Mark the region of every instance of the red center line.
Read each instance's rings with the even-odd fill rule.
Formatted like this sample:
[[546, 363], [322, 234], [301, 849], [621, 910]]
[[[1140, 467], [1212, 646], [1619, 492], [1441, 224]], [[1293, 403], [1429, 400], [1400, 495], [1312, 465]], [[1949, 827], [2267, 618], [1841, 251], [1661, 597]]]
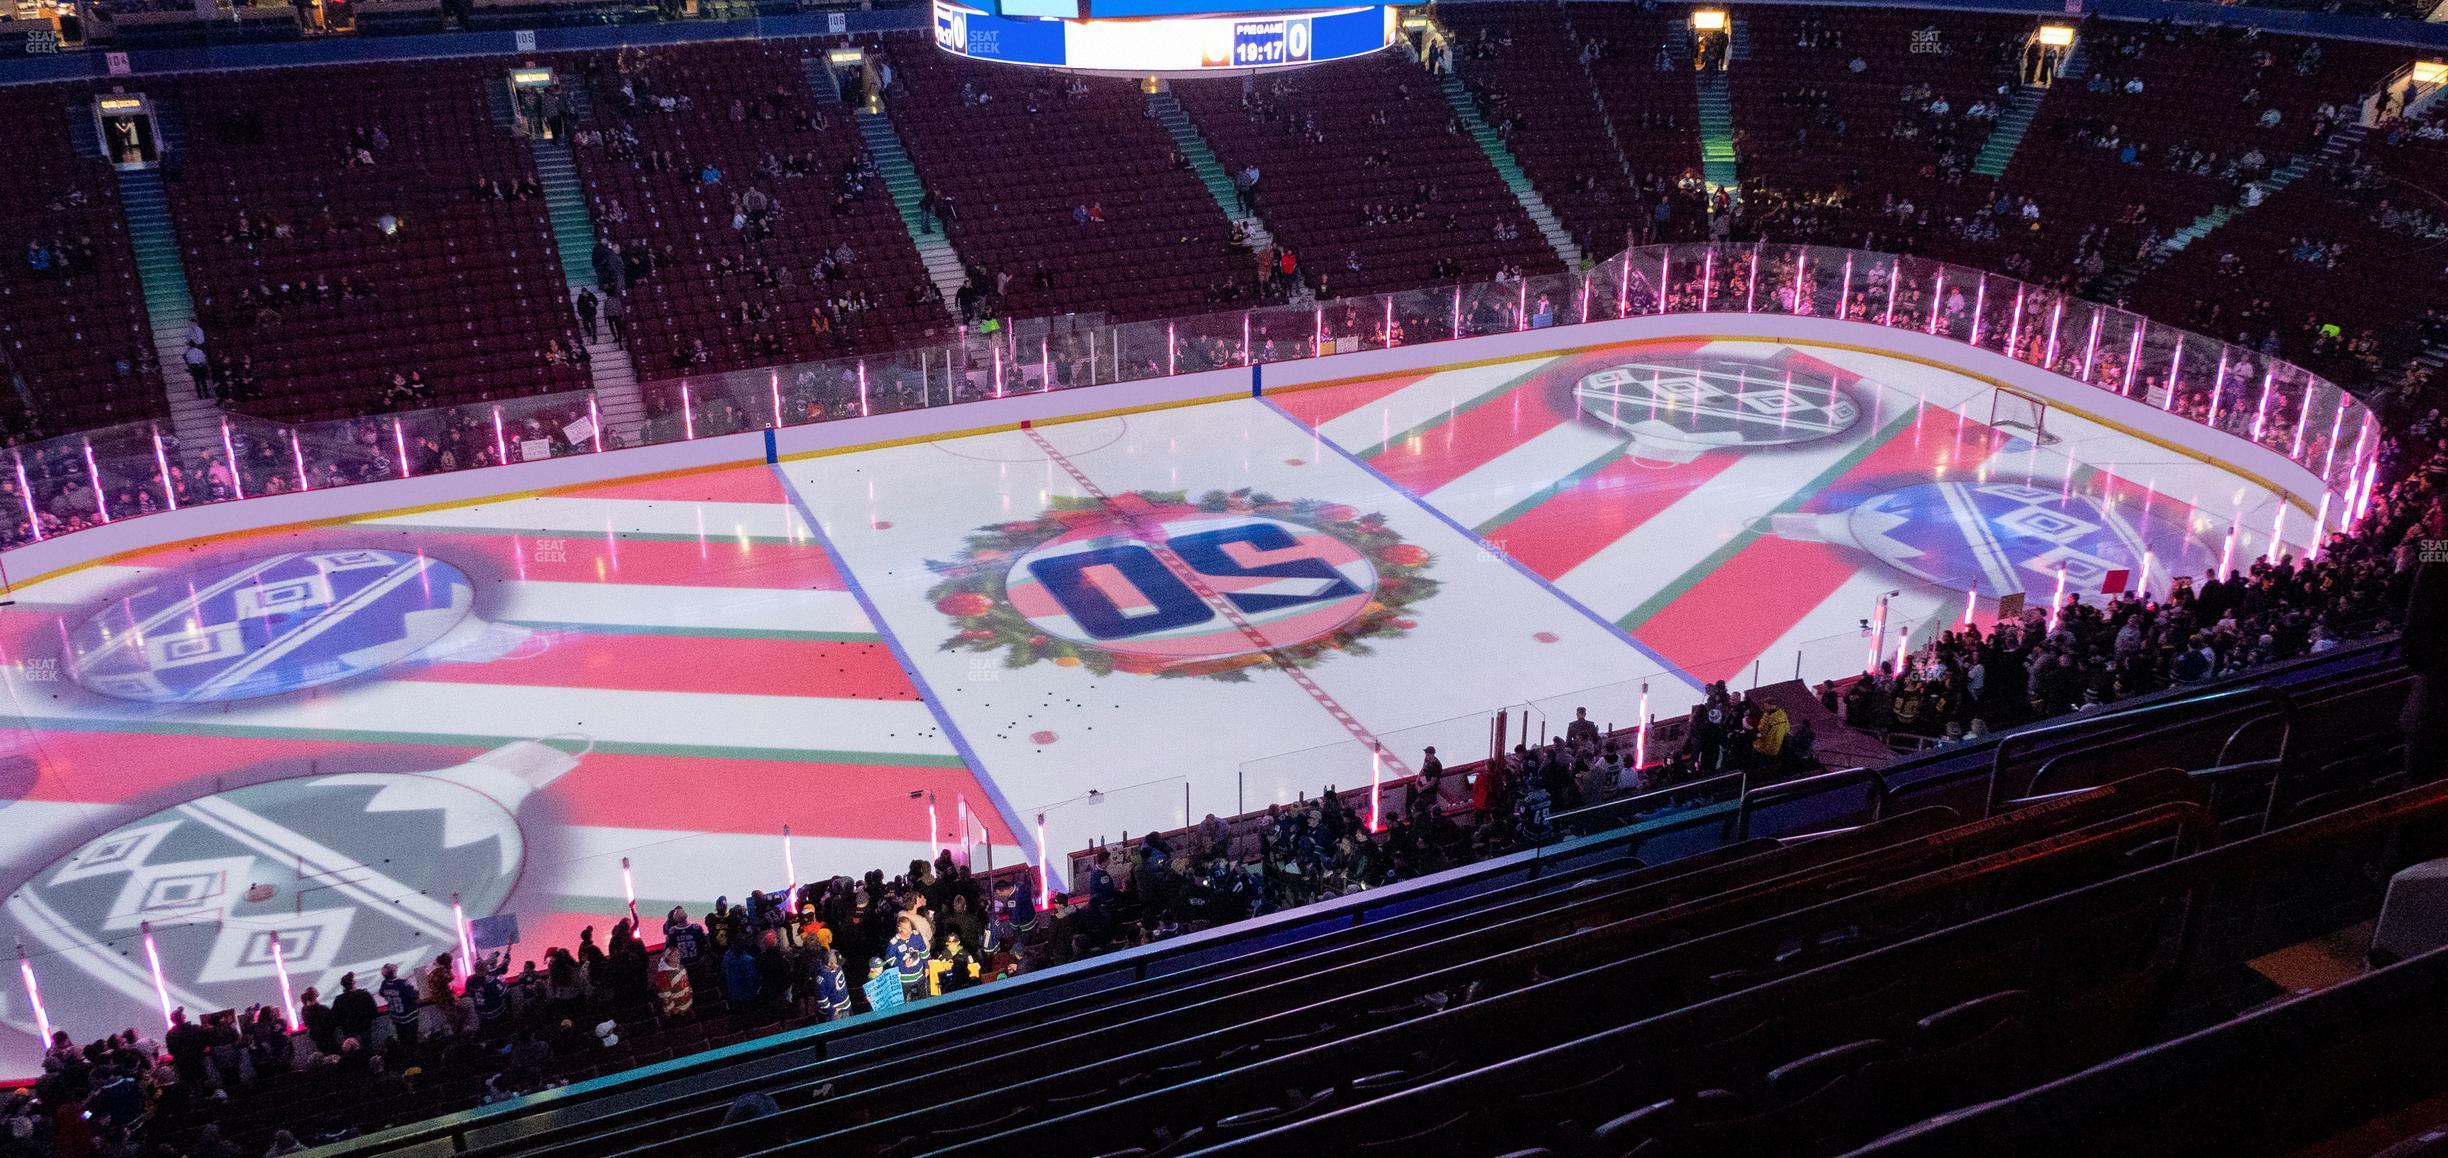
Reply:
[[1026, 435], [1087, 494], [1132, 527], [1166, 569], [1219, 614], [1351, 734], [1376, 755], [1387, 775], [1405, 777], [1414, 773], [1405, 762], [1386, 749], [1382, 742], [1301, 668], [1275, 646], [1231, 604], [1171, 550], [1163, 527], [1139, 512], [1123, 508], [1035, 429], [1023, 428]]

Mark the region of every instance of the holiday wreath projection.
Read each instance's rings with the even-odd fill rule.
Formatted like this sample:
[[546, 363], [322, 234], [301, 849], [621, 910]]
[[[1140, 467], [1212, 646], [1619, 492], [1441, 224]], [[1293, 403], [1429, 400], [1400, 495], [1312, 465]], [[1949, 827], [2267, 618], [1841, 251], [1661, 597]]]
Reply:
[[[1957, 372], [1858, 350], [1744, 340], [1651, 343], [1390, 376], [1249, 399], [371, 518], [125, 557], [23, 588], [0, 613], [9, 747], [0, 756], [0, 943], [23, 943], [46, 999], [89, 1030], [260, 1003], [389, 963], [461, 951], [463, 922], [514, 915], [522, 958], [625, 916], [877, 867], [890, 871], [941, 846], [1006, 865], [1054, 857], [1092, 842], [1408, 773], [1426, 744], [1468, 759], [1499, 707], [1559, 729], [1577, 706], [1612, 724], [1682, 710], [1708, 681], [1837, 677], [2013, 597], [2167, 584], [2267, 548], [2280, 501], [2257, 483], [2056, 406], [2037, 432], [2003, 423], [1993, 386]], [[0, 1072], [23, 1076], [40, 1065], [31, 1007], [14, 992], [0, 1006]], [[1858, 627], [1885, 600], [1884, 636]]]

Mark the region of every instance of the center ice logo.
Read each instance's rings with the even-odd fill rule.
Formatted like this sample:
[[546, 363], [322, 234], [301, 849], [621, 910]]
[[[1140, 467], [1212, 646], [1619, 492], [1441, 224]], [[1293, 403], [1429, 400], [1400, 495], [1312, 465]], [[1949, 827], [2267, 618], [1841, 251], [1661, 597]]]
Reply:
[[1391, 531], [1381, 515], [1319, 500], [1281, 500], [1247, 490], [1208, 493], [1192, 503], [1184, 492], [1136, 492], [1107, 500], [1058, 498], [1036, 519], [990, 525], [970, 535], [960, 556], [928, 565], [944, 577], [927, 595], [958, 629], [942, 649], [1000, 654], [1005, 668], [1023, 668], [1042, 661], [1104, 675], [1115, 671], [1245, 681], [1249, 668], [1272, 664], [1308, 667], [1333, 651], [1366, 654], [1366, 639], [1401, 636], [1415, 626], [1409, 607], [1437, 589], [1424, 573], [1433, 556]]
[[1840, 435], [1855, 425], [1861, 412], [1832, 374], [1797, 359], [1770, 360], [1714, 355], [1664, 355], [1610, 366], [1583, 377], [1573, 389], [1580, 411], [1589, 419], [1631, 437], [1638, 456], [1666, 462], [1687, 462], [1707, 451], [1787, 445]]

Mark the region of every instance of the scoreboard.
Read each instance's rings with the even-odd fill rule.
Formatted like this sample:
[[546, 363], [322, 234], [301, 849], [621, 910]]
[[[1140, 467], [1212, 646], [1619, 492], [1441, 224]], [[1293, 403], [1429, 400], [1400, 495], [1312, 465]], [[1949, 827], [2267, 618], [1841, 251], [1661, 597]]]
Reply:
[[[1262, 70], [1295, 67], [1362, 56], [1391, 46], [1398, 31], [1394, 7], [1269, 9], [1264, 2], [1218, 15], [1161, 15], [1168, 8], [1213, 7], [1213, 0], [1092, 0], [1090, 18], [1016, 15], [1024, 4], [1046, 4], [1050, 0], [1004, 0], [1000, 14], [958, 0], [934, 0], [935, 41], [941, 50], [977, 59], [1077, 71], [1141, 75]], [[1117, 7], [1134, 13], [1127, 18], [1116, 14]]]

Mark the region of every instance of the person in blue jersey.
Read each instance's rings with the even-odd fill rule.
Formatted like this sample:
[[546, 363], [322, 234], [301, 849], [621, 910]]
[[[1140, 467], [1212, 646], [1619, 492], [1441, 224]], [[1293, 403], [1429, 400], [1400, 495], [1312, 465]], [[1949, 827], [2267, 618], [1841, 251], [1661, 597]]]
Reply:
[[692, 987], [703, 987], [711, 982], [711, 968], [714, 962], [709, 952], [708, 936], [705, 928], [691, 921], [684, 907], [676, 905], [669, 910], [663, 926], [665, 946], [678, 948], [678, 964], [688, 974]]
[[905, 913], [897, 921], [895, 934], [888, 946], [894, 973], [902, 987], [905, 1000], [916, 1000], [926, 995], [927, 965], [929, 950], [926, 937], [918, 931], [912, 917]]
[[810, 977], [807, 989], [812, 994], [815, 1016], [824, 1021], [838, 1020], [849, 1015], [852, 1009], [850, 988], [840, 955], [832, 946], [831, 930], [820, 930], [814, 943], [807, 947]]
[[382, 980], [377, 987], [377, 992], [385, 1004], [388, 1025], [394, 1038], [405, 1045], [413, 1046], [417, 1042], [418, 1020], [418, 996], [414, 983], [399, 976], [397, 964], [385, 964], [381, 969]]
[[1033, 889], [1021, 887], [1022, 882], [1007, 877], [994, 883], [990, 922], [986, 939], [989, 952], [1015, 951], [1018, 940], [1035, 927], [1037, 915], [1035, 895]]
[[489, 959], [478, 963], [466, 986], [465, 996], [473, 1007], [480, 1035], [487, 1040], [497, 1039], [506, 1028], [511, 1009], [510, 989], [502, 980], [501, 973], [508, 961]]

